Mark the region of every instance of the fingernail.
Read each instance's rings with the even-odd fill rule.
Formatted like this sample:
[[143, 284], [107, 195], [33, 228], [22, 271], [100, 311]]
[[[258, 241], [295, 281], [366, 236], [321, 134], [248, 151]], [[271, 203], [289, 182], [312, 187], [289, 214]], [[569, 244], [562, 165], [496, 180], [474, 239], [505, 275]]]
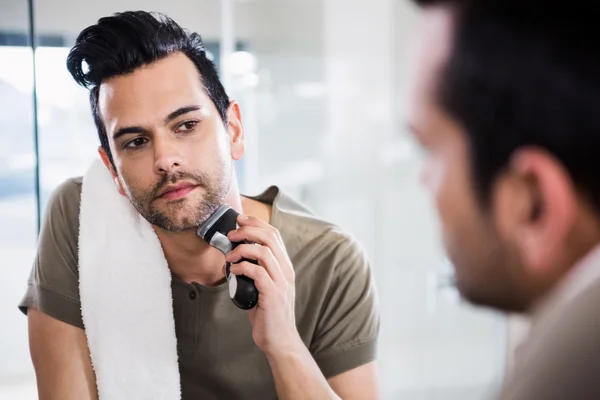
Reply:
[[247, 216], [243, 215], [239, 215], [238, 218], [240, 220], [247, 220], [248, 218]]

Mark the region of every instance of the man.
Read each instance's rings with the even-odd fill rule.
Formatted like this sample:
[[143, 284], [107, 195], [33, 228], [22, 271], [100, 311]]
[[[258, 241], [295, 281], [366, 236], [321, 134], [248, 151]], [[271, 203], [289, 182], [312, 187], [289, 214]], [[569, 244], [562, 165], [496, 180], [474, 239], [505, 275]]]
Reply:
[[600, 141], [600, 48], [595, 39], [598, 26], [583, 3], [512, 1], [416, 1], [424, 7], [420, 49], [408, 117], [412, 130], [426, 152], [423, 180], [433, 196], [443, 229], [443, 241], [455, 268], [457, 286], [464, 297], [473, 303], [512, 312], [526, 312], [533, 318], [529, 339], [519, 351], [514, 369], [506, 380], [501, 398], [522, 400], [595, 399], [600, 397], [600, 314], [597, 310], [600, 299], [600, 187], [598, 168]]
[[[240, 195], [232, 162], [244, 156], [244, 132], [238, 103], [229, 100], [212, 62], [207, 58], [200, 35], [188, 33], [167, 17], [143, 12], [126, 12], [107, 17], [82, 31], [68, 57], [68, 68], [76, 81], [90, 89], [90, 101], [101, 144], [99, 154], [117, 190], [151, 226], [159, 240], [170, 272], [182, 399], [370, 399], [379, 396], [374, 354], [379, 327], [375, 289], [368, 262], [361, 247], [347, 234], [310, 214], [305, 208], [274, 187], [254, 198]], [[48, 205], [31, 278], [21, 309], [28, 314], [31, 352], [41, 399], [96, 399], [106, 382], [96, 379], [98, 361], [89, 358], [97, 343], [88, 342], [88, 323], [83, 319], [80, 298], [78, 232], [87, 227], [79, 226], [82, 178], [66, 180], [54, 193]], [[226, 257], [198, 237], [195, 230], [224, 202], [243, 215], [238, 221], [240, 227], [229, 235], [232, 241], [258, 243], [239, 246]], [[234, 263], [231, 272], [253, 278], [259, 291], [258, 306], [246, 313], [236, 308], [229, 298], [222, 268], [226, 261]], [[127, 386], [128, 377], [107, 377]], [[145, 276], [135, 276], [130, 283], [140, 282], [144, 285]], [[102, 224], [126, 224], [126, 221], [98, 221]], [[258, 265], [239, 261], [243, 258], [258, 260]], [[108, 245], [96, 254], [113, 251]], [[146, 249], [132, 249], [132, 254], [140, 254]], [[118, 337], [128, 332], [110, 332]], [[96, 237], [99, 242], [112, 238]]]

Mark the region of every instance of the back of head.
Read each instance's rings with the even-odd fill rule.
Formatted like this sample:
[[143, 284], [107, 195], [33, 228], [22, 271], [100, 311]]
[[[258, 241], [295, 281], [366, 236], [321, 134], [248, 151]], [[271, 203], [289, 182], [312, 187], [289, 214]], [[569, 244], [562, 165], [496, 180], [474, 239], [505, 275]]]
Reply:
[[600, 242], [600, 181], [597, 176], [600, 165], [600, 49], [595, 40], [598, 29], [593, 2], [575, 1], [570, 3], [554, 0], [414, 0], [426, 8], [422, 52], [416, 57], [422, 64], [414, 84], [417, 90], [411, 105], [413, 131], [427, 150], [427, 160], [434, 177], [430, 185], [443, 227], [445, 248], [455, 267], [457, 285], [465, 297], [476, 303], [514, 311], [525, 311], [546, 294]]
[[160, 60], [176, 52], [184, 53], [196, 66], [206, 91], [216, 107], [223, 121], [226, 122], [229, 99], [219, 79], [215, 64], [207, 57], [205, 47], [200, 35], [196, 33], [189, 33], [165, 15], [141, 11], [120, 12], [100, 19], [97, 24], [88, 27], [81, 32], [67, 58], [67, 67], [76, 82], [90, 90], [90, 100], [93, 114], [102, 146], [111, 157], [106, 134], [98, 108], [98, 96], [99, 86], [110, 77], [128, 74], [141, 67]]
[[488, 198], [492, 182], [506, 166], [515, 150], [524, 146], [537, 146], [552, 153], [567, 169], [577, 187], [600, 213], [600, 185], [595, 172], [600, 166], [600, 113], [597, 109], [600, 99], [600, 48], [595, 39], [600, 28], [593, 10], [594, 2], [575, 1], [575, 4], [554, 0], [414, 0], [423, 7], [438, 5], [450, 7], [456, 14], [456, 24], [451, 52], [438, 86], [438, 100], [444, 109], [464, 126], [472, 148], [472, 165], [478, 192], [484, 203]]

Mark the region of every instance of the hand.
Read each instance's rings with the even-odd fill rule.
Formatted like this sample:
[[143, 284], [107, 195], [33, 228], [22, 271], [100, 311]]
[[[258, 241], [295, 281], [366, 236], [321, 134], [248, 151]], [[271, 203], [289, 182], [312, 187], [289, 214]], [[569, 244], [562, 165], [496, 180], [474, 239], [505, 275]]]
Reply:
[[[256, 244], [241, 244], [227, 255], [226, 260], [232, 264], [230, 272], [237, 275], [244, 275], [253, 279], [259, 293], [258, 306], [248, 311], [249, 320], [253, 328], [253, 339], [258, 347], [264, 352], [267, 357], [282, 352], [295, 350], [302, 343], [296, 327], [295, 314], [295, 278], [292, 264], [288, 256], [282, 239], [278, 230], [265, 222], [253, 217], [240, 216], [238, 219], [239, 229], [230, 232], [228, 236], [231, 241], [236, 242], [248, 241]], [[239, 262], [244, 258], [257, 261], [258, 265], [245, 261]]]

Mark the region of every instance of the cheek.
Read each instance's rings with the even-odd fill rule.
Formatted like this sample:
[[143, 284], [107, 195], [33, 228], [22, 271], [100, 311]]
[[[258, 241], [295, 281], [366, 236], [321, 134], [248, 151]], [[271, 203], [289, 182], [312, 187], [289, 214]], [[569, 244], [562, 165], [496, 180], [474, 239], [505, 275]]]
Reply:
[[439, 212], [441, 213], [451, 193], [448, 193], [449, 189], [449, 181], [448, 176], [450, 172], [451, 165], [447, 161], [443, 155], [430, 154], [425, 161], [421, 171], [421, 181], [422, 183], [430, 193], [435, 201], [436, 206]]
[[470, 213], [476, 208], [472, 197], [468, 182], [468, 175], [464, 161], [459, 154], [448, 152], [445, 154], [440, 152], [439, 154], [431, 154], [426, 161], [423, 167], [422, 174], [422, 178], [423, 182], [433, 198], [436, 209], [445, 234], [451, 233], [460, 224], [461, 220], [470, 218]]
[[229, 135], [221, 123], [212, 122], [203, 126], [198, 131], [194, 140], [185, 144], [181, 151], [185, 152], [186, 158], [190, 164], [197, 166], [205, 166], [214, 162], [219, 159], [229, 156]]
[[434, 197], [436, 197], [439, 190], [440, 184], [442, 180], [443, 170], [443, 163], [440, 157], [429, 155], [426, 159], [423, 165], [421, 170], [421, 174], [420, 178], [421, 182]]
[[157, 183], [157, 181], [152, 172], [152, 168], [144, 167], [138, 162], [133, 161], [123, 163], [120, 167], [120, 179], [126, 191], [136, 193], [149, 190]]

